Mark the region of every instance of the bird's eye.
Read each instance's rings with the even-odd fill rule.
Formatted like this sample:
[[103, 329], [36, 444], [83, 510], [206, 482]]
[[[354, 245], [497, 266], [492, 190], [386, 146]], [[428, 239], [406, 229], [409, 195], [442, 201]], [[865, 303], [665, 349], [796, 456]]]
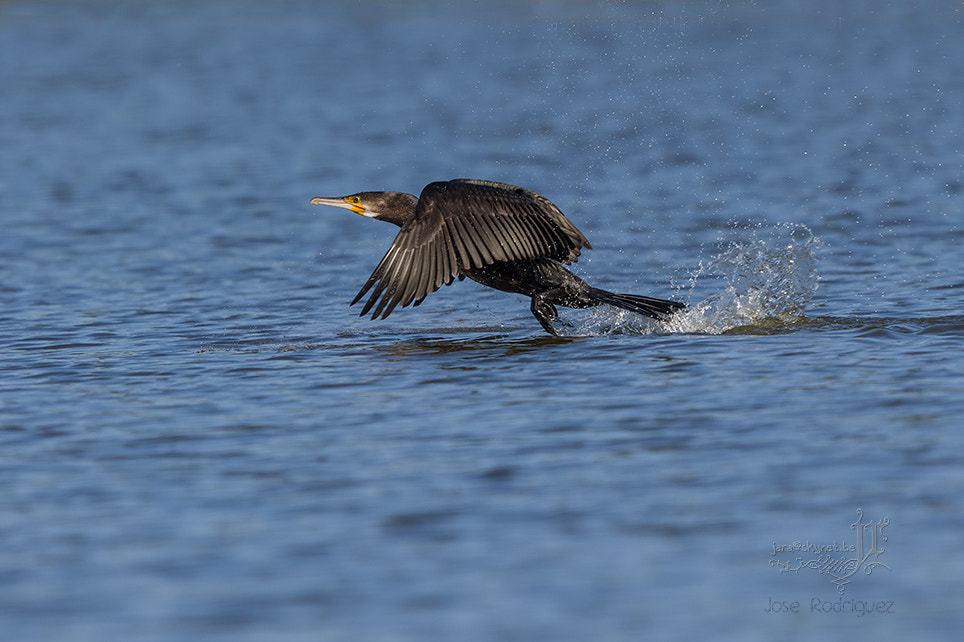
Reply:
[[360, 198], [357, 196], [355, 196], [351, 198], [352, 202], [352, 203], [356, 204], [360, 203]]

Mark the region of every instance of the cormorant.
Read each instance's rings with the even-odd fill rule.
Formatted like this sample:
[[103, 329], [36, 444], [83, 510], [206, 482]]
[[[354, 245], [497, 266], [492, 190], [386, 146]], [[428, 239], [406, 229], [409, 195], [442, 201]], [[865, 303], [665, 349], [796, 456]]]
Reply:
[[682, 303], [641, 296], [613, 293], [592, 287], [563, 266], [577, 260], [582, 248], [592, 249], [587, 239], [548, 199], [532, 191], [507, 184], [481, 180], [461, 179], [428, 184], [418, 196], [396, 192], [363, 192], [339, 198], [312, 198], [311, 203], [348, 209], [358, 214], [392, 223], [402, 229], [351, 305], [373, 290], [359, 316], [364, 316], [374, 307], [372, 318], [385, 318], [398, 306], [419, 305], [429, 293], [464, 277], [499, 290], [531, 296], [531, 312], [549, 334], [559, 336], [551, 323], [557, 316], [555, 305], [583, 309], [604, 303], [659, 319], [685, 307]]

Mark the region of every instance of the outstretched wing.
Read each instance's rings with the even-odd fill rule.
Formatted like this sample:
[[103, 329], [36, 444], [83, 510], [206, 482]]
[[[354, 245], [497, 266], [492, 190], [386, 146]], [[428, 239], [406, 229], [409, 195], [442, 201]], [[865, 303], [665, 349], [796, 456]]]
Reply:
[[577, 260], [582, 248], [592, 249], [588, 240], [548, 199], [534, 192], [506, 184], [479, 180], [459, 179], [454, 181], [430, 183], [421, 193], [414, 216], [404, 224], [389, 249], [352, 303], [357, 303], [368, 291], [373, 290], [360, 315], [365, 316], [374, 307], [371, 318], [386, 318], [397, 305], [419, 304], [428, 294], [453, 281], [462, 268], [481, 268], [496, 262], [549, 258], [567, 263]]
[[[493, 195], [499, 193], [508, 203], [510, 194], [516, 196], [516, 202], [530, 202], [538, 208], [538, 213], [533, 217], [527, 217], [522, 213], [523, 224], [527, 227], [527, 233], [538, 233], [536, 221], [541, 220], [548, 221], [553, 228], [565, 236], [561, 243], [555, 243], [560, 239], [553, 239], [551, 244], [542, 248], [545, 252], [539, 256], [561, 261], [568, 264], [577, 260], [582, 248], [592, 249], [588, 240], [564, 214], [547, 198], [533, 191], [508, 184], [491, 181], [472, 179], [454, 179], [451, 183], [479, 186], [481, 194]], [[513, 212], [504, 212], [508, 216], [512, 216]]]

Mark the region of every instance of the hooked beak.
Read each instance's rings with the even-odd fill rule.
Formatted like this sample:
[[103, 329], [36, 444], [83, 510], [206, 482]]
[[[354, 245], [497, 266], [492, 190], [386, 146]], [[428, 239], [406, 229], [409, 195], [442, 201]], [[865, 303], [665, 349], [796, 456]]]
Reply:
[[309, 203], [313, 205], [325, 205], [337, 207], [348, 208], [349, 206], [347, 202], [342, 198], [337, 198], [315, 197]]
[[328, 205], [332, 207], [339, 207], [346, 210], [350, 210], [356, 214], [360, 214], [365, 217], [365, 206], [360, 203], [352, 202], [351, 198], [347, 196], [336, 198], [325, 198], [321, 196], [317, 196], [311, 200], [311, 205]]
[[346, 209], [350, 210], [357, 214], [365, 215], [365, 209], [361, 204], [352, 202], [346, 197], [329, 198], [323, 197], [315, 197], [309, 203], [313, 205], [324, 205]]

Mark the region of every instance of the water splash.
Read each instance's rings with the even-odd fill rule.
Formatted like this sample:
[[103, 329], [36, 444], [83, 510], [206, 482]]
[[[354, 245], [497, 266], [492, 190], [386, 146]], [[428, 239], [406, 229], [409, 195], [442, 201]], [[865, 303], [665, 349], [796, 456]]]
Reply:
[[[817, 241], [807, 226], [786, 224], [772, 227], [742, 227], [729, 230], [717, 239], [716, 254], [707, 261], [701, 260], [697, 268], [689, 274], [679, 291], [688, 307], [665, 322], [650, 321], [635, 314], [602, 306], [596, 309], [580, 324], [573, 328], [573, 333], [582, 336], [628, 333], [634, 334], [663, 333], [695, 333], [718, 334], [738, 328], [753, 327], [763, 330], [803, 321], [805, 309], [817, 287], [816, 257], [815, 252]], [[716, 289], [694, 303], [694, 299], [706, 290], [708, 285]]]

